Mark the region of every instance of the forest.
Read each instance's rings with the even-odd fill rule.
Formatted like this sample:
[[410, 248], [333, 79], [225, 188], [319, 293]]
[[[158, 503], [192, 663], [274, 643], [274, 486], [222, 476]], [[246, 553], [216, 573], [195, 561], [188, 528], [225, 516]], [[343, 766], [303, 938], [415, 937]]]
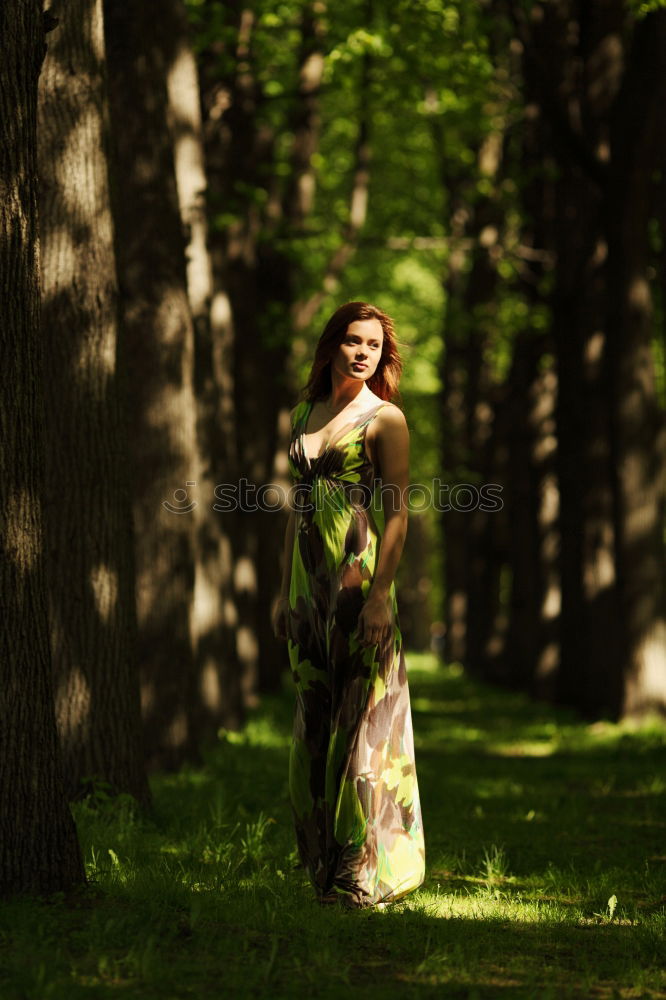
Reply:
[[[666, 0], [161, 0], [44, 0], [5, 0], [0, 7], [0, 587], [0, 997], [4, 1000], [87, 997], [273, 997], [666, 998]], [[291, 412], [308, 378], [317, 341], [333, 310], [351, 300], [374, 303], [394, 319], [404, 368], [397, 398], [410, 432], [409, 527], [396, 581], [410, 683], [426, 842], [426, 880], [416, 893], [383, 913], [343, 914], [318, 909], [297, 858], [286, 792], [293, 689], [286, 646], [271, 626], [283, 569]], [[228, 502], [240, 483], [249, 501]]]

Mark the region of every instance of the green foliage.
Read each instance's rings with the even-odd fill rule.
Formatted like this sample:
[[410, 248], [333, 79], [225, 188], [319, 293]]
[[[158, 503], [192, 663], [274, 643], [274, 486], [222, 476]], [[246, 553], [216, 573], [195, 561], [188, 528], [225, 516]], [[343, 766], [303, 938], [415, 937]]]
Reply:
[[428, 996], [535, 998], [660, 996], [666, 988], [666, 875], [663, 858], [666, 727], [658, 719], [641, 727], [608, 723], [588, 725], [525, 697], [473, 684], [456, 668], [437, 668], [431, 657], [407, 653], [427, 847], [427, 881], [421, 890], [387, 911], [346, 913], [318, 907], [296, 856], [286, 787], [292, 691], [264, 701], [241, 734], [223, 733], [202, 767], [152, 779], [154, 806], [149, 815], [110, 800], [79, 802], [74, 809], [90, 882], [87, 890], [46, 902], [24, 899], [5, 902], [0, 909], [0, 996], [5, 1000], [73, 1000], [85, 997], [175, 1000], [227, 996], [402, 998]]
[[666, 0], [629, 0], [629, 7], [639, 18], [643, 18], [649, 14], [666, 8]]
[[[252, 79], [248, 128], [256, 138], [256, 161], [211, 202], [213, 230], [234, 226], [256, 234], [258, 256], [286, 266], [262, 271], [262, 300], [257, 321], [262, 344], [289, 358], [282, 376], [302, 386], [307, 379], [315, 345], [328, 316], [343, 302], [361, 298], [378, 304], [394, 317], [405, 364], [401, 390], [412, 437], [410, 480], [427, 485], [437, 475], [448, 481], [478, 482], [485, 476], [478, 453], [461, 443], [451, 469], [441, 468], [441, 375], [448, 345], [478, 339], [484, 364], [482, 403], [501, 397], [510, 373], [517, 335], [548, 333], [552, 320], [550, 308], [558, 265], [552, 251], [552, 220], [529, 219], [529, 204], [538, 215], [545, 202], [523, 195], [543, 183], [554, 183], [563, 165], [530, 153], [518, 45], [513, 22], [501, 13], [507, 5], [464, 3], [460, 0], [359, 0], [317, 8], [324, 69], [313, 128], [318, 140], [311, 159], [314, 205], [302, 227], [267, 218], [267, 205], [275, 205], [291, 178], [293, 134], [298, 122], [298, 71], [303, 13], [315, 9], [304, 0], [254, 0], [239, 7], [216, 0], [188, 0], [204, 84], [220, 88], [223, 107], [240, 75]], [[330, 275], [331, 263], [347, 241], [358, 140], [363, 134], [370, 152], [367, 217], [340, 274]], [[666, 405], [663, 290], [657, 278], [664, 242], [658, 223], [651, 225], [655, 334], [653, 354], [661, 406]], [[432, 544], [427, 561], [432, 617], [442, 615], [443, 563], [436, 513], [426, 512]], [[478, 260], [488, 259], [496, 279], [484, 296], [467, 284]], [[291, 305], [314, 299], [319, 305], [307, 329], [293, 332]], [[629, 7], [637, 16], [651, 15], [662, 3], [631, 0]], [[241, 60], [237, 58], [241, 11], [249, 44]], [[541, 371], [555, 366], [550, 354], [539, 361]], [[511, 580], [504, 572], [502, 594], [509, 593]], [[521, 8], [528, 16], [535, 3], [525, 0]], [[218, 187], [225, 166], [215, 163]], [[219, 127], [232, 127], [224, 115]]]

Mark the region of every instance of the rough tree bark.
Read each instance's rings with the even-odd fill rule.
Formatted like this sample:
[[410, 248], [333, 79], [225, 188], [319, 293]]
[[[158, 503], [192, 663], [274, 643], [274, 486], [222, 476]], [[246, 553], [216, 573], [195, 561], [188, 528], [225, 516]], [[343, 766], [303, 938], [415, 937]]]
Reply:
[[65, 798], [55, 718], [46, 593], [43, 518], [43, 472], [45, 456], [43, 383], [44, 379], [40, 313], [36, 172], [37, 83], [45, 49], [41, 4], [33, 2], [5, 3], [0, 8], [0, 309], [3, 319], [0, 341], [0, 424], [3, 428], [0, 455], [0, 595], [3, 611], [0, 651], [3, 678], [0, 687], [0, 894], [61, 891], [85, 880], [74, 823]]
[[46, 515], [47, 561], [52, 649], [56, 683], [56, 711], [64, 758], [67, 792], [72, 798], [85, 793], [88, 779], [98, 778], [144, 802], [149, 798], [141, 742], [130, 499], [128, 489], [126, 436], [122, 418], [117, 353], [117, 285], [108, 177], [108, 106], [104, 73], [104, 45], [101, 0], [53, 0], [47, 12], [59, 21], [48, 39], [48, 49], [39, 83], [38, 133], [42, 278], [42, 322], [48, 378], [45, 384], [47, 413]]
[[193, 325], [187, 295], [184, 247], [167, 110], [166, 62], [153, 7], [144, 0], [129, 5], [116, 0], [106, 0], [104, 7], [115, 174], [112, 189], [124, 332], [122, 342], [126, 369], [131, 481], [134, 507], [139, 663], [147, 760], [151, 767], [175, 768], [187, 757], [196, 758], [201, 696], [193, 649], [192, 622], [196, 556], [194, 504], [200, 475], [195, 422]]

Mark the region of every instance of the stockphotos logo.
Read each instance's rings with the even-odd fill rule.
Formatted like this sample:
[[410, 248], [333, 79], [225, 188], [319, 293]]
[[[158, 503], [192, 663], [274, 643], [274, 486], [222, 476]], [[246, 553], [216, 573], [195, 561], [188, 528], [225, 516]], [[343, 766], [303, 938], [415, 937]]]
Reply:
[[[463, 483], [448, 484], [436, 478], [429, 484], [411, 483], [402, 491], [394, 484], [386, 484], [376, 478], [372, 486], [335, 480], [328, 480], [320, 478], [294, 484], [287, 490], [280, 484], [272, 483], [257, 485], [244, 478], [235, 483], [223, 483], [215, 485], [212, 508], [216, 513], [243, 512], [271, 512], [291, 508], [299, 512], [312, 512], [330, 508], [338, 511], [347, 506], [360, 506], [366, 509], [389, 511], [404, 508], [415, 513], [431, 509], [441, 512], [466, 513], [476, 511], [493, 513], [503, 508], [502, 485], [494, 483], [475, 484]], [[197, 481], [187, 481], [185, 487], [174, 490], [172, 501], [164, 500], [161, 505], [171, 514], [185, 514], [193, 512], [200, 504], [191, 494], [197, 486]]]
[[185, 488], [179, 488], [174, 491], [173, 498], [174, 504], [167, 500], [162, 501], [162, 505], [168, 512], [177, 514], [190, 513], [195, 510], [198, 505], [197, 500], [190, 500], [188, 493], [188, 489], [197, 485], [196, 481], [188, 481]]

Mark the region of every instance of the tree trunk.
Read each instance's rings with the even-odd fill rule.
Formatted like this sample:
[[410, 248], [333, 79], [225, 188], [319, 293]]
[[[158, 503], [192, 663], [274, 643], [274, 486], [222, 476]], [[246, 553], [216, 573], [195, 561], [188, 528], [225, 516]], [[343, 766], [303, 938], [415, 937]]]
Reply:
[[[479, 504], [465, 515], [469, 517], [467, 558], [469, 562], [468, 581], [467, 631], [468, 635], [466, 665], [472, 674], [490, 682], [508, 683], [507, 645], [509, 636], [511, 583], [509, 563], [510, 539], [509, 511], [507, 501], [509, 473], [509, 458], [513, 428], [505, 386], [495, 386], [485, 394], [486, 409], [485, 418], [486, 430], [476, 449], [476, 467], [481, 485], [493, 487], [493, 500], [500, 499], [500, 506]], [[502, 492], [495, 491], [498, 485]]]
[[604, 266], [605, 244], [601, 210], [605, 177], [603, 155], [608, 143], [608, 117], [621, 75], [621, 51], [626, 9], [621, 0], [585, 8], [566, 0], [548, 5], [538, 4], [529, 27], [523, 26], [525, 101], [537, 115], [543, 173], [556, 169], [552, 243], [557, 261], [550, 303], [557, 358], [557, 460], [561, 580], [560, 657], [555, 688], [556, 698], [591, 715], [613, 711], [621, 669], [621, 631], [615, 558], [614, 495], [610, 433], [610, 391], [605, 355], [607, 348], [604, 315]]
[[512, 366], [509, 378], [509, 420], [511, 428], [506, 496], [509, 530], [509, 567], [511, 580], [509, 626], [505, 659], [505, 679], [510, 686], [545, 693], [548, 678], [558, 663], [557, 622], [559, 610], [559, 590], [555, 563], [556, 553], [556, 485], [554, 481], [554, 415], [556, 378], [553, 371], [540, 372], [541, 362], [549, 346], [548, 339], [530, 329], [520, 332], [514, 345]]
[[509, 564], [511, 579], [510, 618], [506, 655], [508, 682], [542, 697], [554, 699], [560, 658], [559, 630], [561, 602], [558, 523], [559, 499], [556, 464], [555, 410], [557, 398], [557, 380], [551, 331], [541, 332], [537, 326], [546, 309], [545, 290], [553, 268], [554, 190], [552, 172], [544, 169], [543, 118], [529, 115], [523, 124], [516, 160], [507, 170], [522, 179], [520, 189], [523, 211], [520, 235], [521, 254], [515, 291], [527, 305], [527, 323], [515, 338], [509, 381], [509, 404], [512, 429], [506, 502], [509, 510]]
[[0, 383], [0, 420], [3, 430], [0, 458], [0, 583], [3, 618], [0, 645], [3, 680], [0, 689], [0, 894], [59, 892], [85, 880], [74, 823], [65, 799], [54, 709], [44, 558], [45, 541], [42, 521], [45, 411], [42, 392], [44, 379], [40, 314], [36, 173], [37, 84], [44, 53], [44, 32], [41, 5], [35, 2], [6, 3], [0, 7], [0, 309], [2, 316]]
[[242, 667], [237, 654], [235, 627], [237, 616], [233, 588], [232, 538], [221, 515], [214, 510], [216, 486], [231, 481], [229, 465], [224, 461], [226, 429], [222, 402], [228, 394], [230, 372], [224, 368], [224, 332], [213, 327], [212, 304], [213, 281], [206, 212], [207, 179], [203, 143], [198, 72], [192, 48], [186, 11], [182, 0], [168, 0], [162, 5], [160, 38], [166, 50], [169, 111], [180, 212], [186, 240], [187, 288], [194, 325], [194, 352], [198, 447], [201, 459], [198, 495], [206, 499], [196, 507], [196, 557], [194, 603], [192, 625], [196, 673], [200, 677], [204, 733], [215, 733], [221, 726], [237, 730], [243, 717], [241, 682]]
[[409, 523], [403, 551], [396, 578], [399, 597], [399, 607], [400, 627], [405, 647], [418, 651], [429, 651], [431, 640], [432, 609], [430, 595], [431, 581], [428, 571], [429, 554], [432, 550], [431, 525], [428, 514], [424, 512], [411, 511], [409, 515]]
[[[448, 291], [446, 321], [443, 339], [441, 404], [442, 424], [441, 467], [444, 471], [448, 490], [441, 498], [448, 504], [451, 493], [457, 482], [463, 481], [468, 459], [465, 437], [464, 391], [465, 387], [465, 345], [456, 326], [457, 309], [451, 293], [455, 288], [456, 269], [452, 268], [447, 283]], [[449, 663], [466, 663], [467, 652], [468, 570], [467, 555], [468, 515], [444, 509], [441, 516], [442, 543], [444, 548], [445, 599], [444, 604], [444, 660]]]
[[612, 384], [614, 467], [616, 474], [616, 534], [621, 616], [624, 627], [622, 684], [613, 685], [616, 698], [612, 708], [619, 714], [637, 716], [652, 711], [666, 712], [666, 590], [662, 515], [665, 489], [666, 425], [657, 398], [652, 351], [652, 315], [648, 272], [649, 256], [648, 227], [651, 216], [651, 179], [656, 169], [666, 169], [663, 153], [663, 109], [666, 103], [666, 10], [648, 16], [635, 29], [629, 63], [612, 122], [611, 141], [611, 175], [605, 209], [608, 243], [607, 261], [609, 362]]
[[51, 34], [39, 86], [39, 125], [40, 228], [42, 275], [42, 323], [47, 371], [46, 528], [50, 623], [56, 684], [56, 711], [65, 764], [66, 787], [71, 798], [84, 794], [91, 779], [103, 779], [117, 792], [130, 792], [143, 802], [148, 799], [141, 740], [132, 553], [131, 513], [126, 466], [126, 440], [119, 395], [117, 348], [117, 286], [108, 178], [108, 109], [104, 73], [104, 48], [101, 0], [54, 1], [48, 10], [59, 22]]
[[[445, 556], [446, 625], [445, 659], [463, 662], [472, 670], [483, 675], [487, 659], [500, 654], [496, 642], [489, 637], [500, 625], [498, 598], [499, 565], [490, 565], [487, 544], [501, 512], [486, 511], [479, 495], [488, 478], [489, 444], [494, 434], [492, 375], [484, 356], [494, 333], [497, 277], [494, 251], [500, 237], [501, 216], [495, 190], [487, 197], [461, 187], [460, 178], [448, 174], [446, 143], [440, 127], [434, 126], [435, 141], [443, 165], [443, 182], [450, 192], [449, 214], [453, 240], [448, 262], [446, 327], [444, 333], [443, 366], [443, 466], [450, 480], [449, 500], [452, 509], [443, 512]], [[488, 184], [497, 182], [502, 158], [502, 135], [492, 131], [477, 149], [478, 177]], [[467, 252], [471, 257], [471, 267], [465, 268]]]
[[159, 17], [145, 0], [128, 5], [116, 0], [104, 0], [105, 28], [108, 57], [115, 177], [113, 189], [124, 334], [122, 344], [127, 373], [127, 399], [136, 545], [138, 644], [146, 751], [150, 767], [175, 768], [186, 758], [196, 758], [201, 699], [200, 678], [196, 675], [192, 630], [196, 553], [194, 505], [199, 503], [200, 466], [197, 451], [193, 381], [194, 356], [193, 325], [187, 297], [183, 233], [180, 218], [170, 130], [168, 126], [167, 71]]

